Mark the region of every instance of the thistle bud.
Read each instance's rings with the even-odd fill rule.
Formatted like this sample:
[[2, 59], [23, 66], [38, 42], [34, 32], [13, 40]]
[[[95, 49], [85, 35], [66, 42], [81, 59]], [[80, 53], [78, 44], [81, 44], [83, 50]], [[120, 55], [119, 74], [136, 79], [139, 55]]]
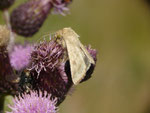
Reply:
[[52, 0], [31, 0], [21, 5], [14, 10], [11, 15], [11, 21], [10, 19], [11, 23], [13, 32], [14, 32], [20, 35], [27, 37], [29, 37], [33, 35], [37, 32], [38, 32], [38, 31], [44, 22], [47, 17], [49, 13], [51, 8], [52, 8], [50, 2]]
[[15, 0], [0, 0], [0, 10], [4, 10], [8, 8], [13, 4]]

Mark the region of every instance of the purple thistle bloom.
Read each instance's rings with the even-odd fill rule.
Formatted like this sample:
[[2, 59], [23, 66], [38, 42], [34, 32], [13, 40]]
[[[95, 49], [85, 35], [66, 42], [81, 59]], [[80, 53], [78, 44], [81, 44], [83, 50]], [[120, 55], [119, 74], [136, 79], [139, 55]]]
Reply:
[[70, 4], [72, 0], [52, 0], [52, 2], [51, 2], [54, 8], [54, 13], [58, 14], [56, 13], [61, 14], [65, 16], [66, 14], [63, 12], [68, 12], [69, 10], [69, 8], [67, 8], [68, 4]]
[[6, 113], [56, 113], [56, 109], [57, 109], [55, 105], [56, 105], [56, 99], [57, 101], [56, 97], [54, 100], [51, 100], [51, 95], [47, 94], [46, 92], [42, 93], [40, 90], [39, 93], [32, 91], [31, 90], [30, 94], [25, 94], [19, 95], [19, 96], [14, 98], [13, 101], [13, 105], [9, 105], [9, 108], [13, 111], [9, 112]]
[[33, 49], [34, 48], [30, 45], [18, 45], [14, 46], [13, 50], [10, 54], [9, 57], [10, 55], [10, 62], [13, 68], [18, 71], [25, 68], [29, 65], [30, 61], [31, 53]]
[[52, 94], [52, 98], [53, 98], [57, 97], [58, 101], [57, 100], [57, 105], [63, 101], [64, 100], [67, 93], [72, 85], [72, 82], [67, 75], [65, 71], [65, 60], [66, 50], [61, 46], [63, 45], [59, 44], [56, 40], [53, 40], [49, 41], [44, 41], [38, 45], [35, 46], [34, 50], [31, 55], [31, 67], [30, 69], [31, 77], [33, 80], [33, 89], [37, 90], [39, 89], [43, 91], [47, 91], [47, 92]]
[[52, 71], [56, 68], [57, 64], [58, 66], [59, 64], [62, 59], [64, 55], [63, 52], [64, 54], [64, 49], [62, 48], [60, 44], [59, 44], [55, 41], [51, 40], [53, 41], [46, 42], [48, 41], [43, 41], [43, 42], [36, 46], [35, 47], [31, 55], [31, 61], [32, 65], [31, 70], [35, 70], [39, 75], [42, 70], [47, 71], [51, 70]]

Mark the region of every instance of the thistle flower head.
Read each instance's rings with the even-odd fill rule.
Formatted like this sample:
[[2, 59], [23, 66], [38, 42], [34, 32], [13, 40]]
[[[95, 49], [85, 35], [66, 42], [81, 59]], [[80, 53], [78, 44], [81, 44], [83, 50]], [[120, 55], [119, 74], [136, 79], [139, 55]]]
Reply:
[[[68, 79], [67, 75], [66, 75], [64, 70], [60, 67], [58, 67], [53, 71], [49, 71], [48, 73], [44, 71], [41, 72], [39, 78], [34, 78], [35, 81], [36, 79], [36, 83], [34, 85], [36, 86], [33, 88], [37, 89], [36, 88], [41, 90], [43, 91], [47, 91], [47, 92], [52, 94], [52, 98], [53, 98], [57, 97], [58, 101], [57, 99], [57, 105], [61, 103], [65, 98], [67, 93], [72, 85]], [[34, 76], [36, 73], [33, 74], [32, 72], [32, 76]]]
[[14, 104], [9, 106], [9, 108], [13, 111], [9, 112], [6, 113], [56, 113], [56, 109], [57, 109], [55, 105], [56, 105], [56, 101], [57, 101], [56, 99], [52, 100], [51, 99], [51, 95], [46, 93], [47, 92], [42, 93], [41, 90], [38, 94], [38, 92], [31, 91], [30, 94], [23, 94], [19, 96], [14, 98], [13, 103]]
[[59, 43], [55, 40], [52, 40], [47, 42], [45, 41], [44, 41], [35, 47], [34, 50], [31, 55], [31, 63], [30, 74], [33, 82], [31, 82], [32, 86], [32, 88], [36, 90], [39, 89], [43, 91], [48, 91], [46, 92], [51, 93], [53, 98], [57, 97], [58, 101], [57, 100], [57, 104], [61, 103], [64, 99], [68, 91], [72, 85], [72, 83], [68, 80], [68, 76], [66, 75], [65, 68], [65, 63], [63, 60], [65, 55], [65, 51]]
[[72, 0], [52, 0], [51, 2], [54, 8], [54, 13], [58, 14], [57, 13], [64, 15], [66, 14], [63, 12], [67, 12], [70, 10], [67, 8], [68, 4], [70, 4]]
[[4, 26], [0, 25], [0, 46], [6, 46], [8, 44], [10, 37], [10, 31], [6, 28], [8, 27]]
[[60, 44], [59, 44], [54, 40], [50, 41], [47, 41], [49, 42], [45, 41], [41, 42], [39, 45], [35, 46], [35, 47], [31, 55], [31, 61], [32, 65], [31, 68], [32, 70], [36, 70], [36, 71], [39, 75], [42, 70], [49, 72], [47, 71], [51, 70], [50, 71], [54, 70], [54, 69], [58, 64], [59, 66], [59, 64], [62, 59], [64, 55], [64, 50]]
[[29, 0], [29, 1], [23, 4], [22, 4], [13, 11], [11, 15], [11, 20], [12, 30], [18, 34], [23, 36], [28, 37], [34, 35], [40, 28], [47, 17], [51, 8], [52, 8], [50, 2], [52, 0]]
[[15, 0], [0, 0], [0, 10], [3, 10], [8, 8], [13, 4]]
[[9, 53], [11, 54], [9, 54], [11, 66], [16, 70], [18, 71], [23, 69], [27, 67], [29, 65], [30, 61], [31, 53], [33, 49], [33, 47], [31, 45], [27, 44], [25, 45], [15, 45], [12, 52]]

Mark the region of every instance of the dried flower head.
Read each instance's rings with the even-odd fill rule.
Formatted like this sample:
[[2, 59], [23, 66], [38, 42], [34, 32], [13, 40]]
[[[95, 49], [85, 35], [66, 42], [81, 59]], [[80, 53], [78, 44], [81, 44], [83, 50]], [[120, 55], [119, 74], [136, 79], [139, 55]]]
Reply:
[[0, 0], [0, 10], [4, 10], [8, 8], [13, 4], [15, 0]]
[[32, 46], [28, 44], [23, 45], [19, 44], [21, 45], [16, 45], [13, 47], [13, 51], [9, 53], [11, 54], [9, 54], [11, 66], [16, 70], [18, 71], [23, 69], [27, 67], [29, 65], [30, 61], [31, 53], [33, 49], [33, 46]]
[[10, 37], [10, 31], [6, 28], [8, 27], [4, 26], [0, 25], [0, 46], [6, 46], [8, 44]]
[[34, 35], [40, 28], [44, 22], [48, 15], [50, 11], [50, 10], [52, 7], [50, 3], [51, 0], [31, 0], [27, 2], [23, 4], [22, 4], [13, 11], [11, 15], [11, 20], [12, 30], [18, 34], [23, 36], [28, 37]]
[[31, 91], [30, 94], [23, 94], [19, 96], [14, 98], [13, 103], [14, 104], [9, 106], [9, 108], [13, 111], [9, 112], [6, 113], [56, 113], [56, 109], [57, 109], [55, 105], [56, 105], [56, 103], [57, 99], [53, 99], [52, 101], [51, 96], [52, 95], [45, 93], [47, 92], [42, 93], [41, 90], [38, 94], [38, 92]]

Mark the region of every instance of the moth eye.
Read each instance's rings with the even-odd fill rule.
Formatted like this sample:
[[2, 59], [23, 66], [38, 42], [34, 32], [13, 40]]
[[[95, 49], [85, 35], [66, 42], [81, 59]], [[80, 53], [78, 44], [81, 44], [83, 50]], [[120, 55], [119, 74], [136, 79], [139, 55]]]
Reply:
[[80, 83], [84, 82], [91, 78], [91, 76], [94, 70], [95, 66], [96, 65], [92, 64], [91, 65], [87, 72], [86, 71], [86, 76], [82, 79]]

